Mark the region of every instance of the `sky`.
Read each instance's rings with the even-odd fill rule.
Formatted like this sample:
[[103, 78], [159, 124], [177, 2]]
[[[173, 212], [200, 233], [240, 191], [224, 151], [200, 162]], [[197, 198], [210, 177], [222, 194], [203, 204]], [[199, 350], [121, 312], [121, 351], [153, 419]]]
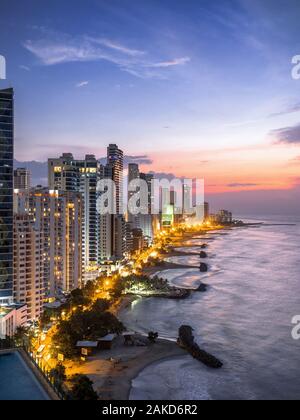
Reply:
[[72, 152], [78, 158], [90, 153], [104, 157], [108, 143], [117, 143], [132, 160], [140, 162], [142, 170], [182, 177], [204, 178], [207, 197], [219, 205], [234, 206], [237, 212], [246, 212], [250, 205], [253, 212], [297, 213], [300, 209], [300, 81], [292, 78], [292, 58], [300, 53], [300, 5], [298, 0], [228, 0], [218, 1], [196, 0], [78, 0], [69, 1], [0, 0], [0, 54], [5, 57], [7, 65], [7, 80], [0, 80], [0, 89], [10, 85], [15, 88], [16, 110], [15, 156], [18, 161], [45, 161], [64, 152]]

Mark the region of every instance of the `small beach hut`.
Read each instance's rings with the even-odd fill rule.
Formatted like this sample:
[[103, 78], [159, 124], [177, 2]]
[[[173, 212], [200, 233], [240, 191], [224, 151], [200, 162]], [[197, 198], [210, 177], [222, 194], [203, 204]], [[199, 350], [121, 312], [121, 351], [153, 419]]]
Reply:
[[116, 334], [109, 334], [99, 339], [98, 340], [98, 348], [101, 350], [111, 350], [114, 342], [117, 336]]
[[87, 356], [92, 354], [93, 350], [97, 349], [98, 345], [98, 342], [96, 341], [78, 341], [76, 345], [76, 347], [80, 349], [81, 353]]

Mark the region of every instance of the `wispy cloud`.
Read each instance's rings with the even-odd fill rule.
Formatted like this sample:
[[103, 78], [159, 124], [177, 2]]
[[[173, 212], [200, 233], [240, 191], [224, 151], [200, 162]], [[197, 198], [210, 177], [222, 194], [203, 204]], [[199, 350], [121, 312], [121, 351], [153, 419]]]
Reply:
[[166, 68], [180, 65], [184, 65], [191, 61], [190, 57], [184, 57], [180, 58], [177, 58], [173, 60], [160, 62], [146, 65], [146, 66], [156, 68]]
[[[135, 156], [129, 155], [124, 155], [124, 165], [126, 166], [130, 163], [135, 163], [141, 165], [149, 165], [153, 164], [153, 161], [149, 156], [145, 155], [139, 155]], [[105, 164], [106, 164], [107, 160], [107, 158], [105, 157], [103, 157], [99, 159], [100, 163]]]
[[84, 87], [88, 85], [89, 83], [89, 81], [82, 81], [76, 84], [77, 89], [78, 88]]
[[24, 65], [20, 65], [19, 68], [21, 69], [29, 72], [30, 70], [30, 68], [28, 66]]
[[41, 64], [49, 66], [72, 62], [105, 61], [112, 63], [121, 69], [136, 77], [143, 78], [165, 78], [167, 69], [178, 66], [182, 66], [191, 61], [190, 57], [182, 57], [164, 60], [153, 58], [145, 51], [129, 47], [113, 40], [85, 36], [75, 39], [65, 35], [58, 36], [52, 33], [49, 36], [39, 40], [27, 40], [24, 44], [25, 48], [37, 57]]
[[296, 103], [296, 104], [289, 106], [285, 109], [275, 113], [270, 114], [269, 118], [281, 116], [286, 115], [293, 113], [300, 112], [300, 103]]
[[112, 40], [100, 38], [86, 37], [86, 39], [93, 43], [95, 43], [108, 48], [122, 53], [133, 57], [140, 56], [146, 54], [145, 51], [138, 50], [136, 49], [132, 49], [113, 41]]
[[271, 137], [275, 138], [275, 144], [300, 144], [300, 124], [298, 124], [298, 125], [290, 127], [281, 128], [281, 129], [272, 130], [270, 133]]
[[300, 165], [300, 156], [296, 156], [296, 157], [290, 160], [289, 163], [293, 165]]
[[255, 187], [259, 185], [260, 184], [252, 183], [230, 183], [232, 184], [227, 184], [227, 187], [232, 188], [238, 188]]

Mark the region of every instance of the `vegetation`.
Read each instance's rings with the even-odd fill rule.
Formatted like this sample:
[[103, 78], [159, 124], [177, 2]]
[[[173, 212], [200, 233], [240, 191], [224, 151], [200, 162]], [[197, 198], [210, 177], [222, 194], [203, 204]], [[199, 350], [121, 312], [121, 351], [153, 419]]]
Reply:
[[132, 275], [127, 278], [125, 283], [124, 286], [127, 291], [133, 291], [137, 290], [142, 291], [166, 291], [170, 290], [170, 288], [168, 284], [168, 281], [157, 276], [151, 277], [144, 275]]
[[28, 330], [24, 327], [21, 326], [17, 327], [14, 337], [14, 342], [17, 347], [24, 346], [27, 342], [28, 344]]
[[72, 313], [68, 319], [62, 321], [57, 325], [57, 329], [52, 339], [53, 349], [52, 348], [54, 354], [62, 353], [67, 358], [74, 358], [77, 354], [76, 343], [81, 340], [89, 340], [94, 341], [110, 333], [120, 333], [124, 331], [124, 326], [112, 313], [108, 312], [109, 304], [107, 300], [97, 299], [89, 309], [85, 310], [78, 308]]
[[76, 375], [75, 375], [70, 379], [71, 389], [69, 393], [69, 399], [72, 400], [98, 400], [98, 396], [96, 392], [94, 391], [93, 387], [93, 383], [87, 376], [78, 374]]
[[61, 385], [62, 384], [66, 381], [67, 377], [66, 374], [66, 370], [63, 364], [62, 363], [58, 363], [55, 368], [54, 368], [50, 371], [50, 375], [56, 383]]

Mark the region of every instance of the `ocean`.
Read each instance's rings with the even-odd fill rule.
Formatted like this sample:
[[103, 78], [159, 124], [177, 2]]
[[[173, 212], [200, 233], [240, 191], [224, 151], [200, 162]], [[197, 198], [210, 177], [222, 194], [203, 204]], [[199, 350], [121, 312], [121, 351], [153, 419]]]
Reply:
[[[239, 228], [206, 235], [208, 262], [210, 269], [208, 273], [201, 273], [192, 266], [199, 265], [199, 255], [170, 258], [173, 261], [191, 265], [190, 269], [169, 270], [159, 273], [174, 285], [194, 288], [202, 281], [210, 285], [206, 293], [194, 292], [189, 299], [177, 301], [153, 298], [136, 300], [131, 308], [122, 314], [122, 320], [128, 328], [141, 332], [157, 331], [161, 337], [175, 340], [178, 335], [178, 329], [183, 323], [193, 326], [195, 337], [200, 346], [223, 361], [224, 367], [220, 370], [210, 370], [187, 354], [184, 357], [162, 361], [146, 368], [133, 382], [130, 399], [169, 400], [280, 399], [300, 399], [300, 342], [292, 338], [292, 318], [296, 315], [300, 315], [300, 218], [274, 216], [266, 218], [255, 217], [255, 221], [263, 221], [266, 225]], [[191, 252], [198, 250], [192, 247], [204, 241], [196, 238], [189, 242]]]

